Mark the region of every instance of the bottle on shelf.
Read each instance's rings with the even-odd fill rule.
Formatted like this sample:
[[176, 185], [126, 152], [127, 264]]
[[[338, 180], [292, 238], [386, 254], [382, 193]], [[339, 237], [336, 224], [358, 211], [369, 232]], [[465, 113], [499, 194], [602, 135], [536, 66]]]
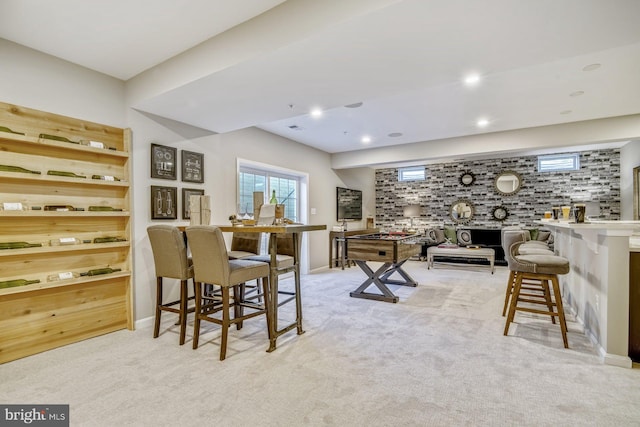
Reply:
[[41, 174], [41, 172], [39, 171], [35, 171], [16, 166], [8, 165], [1, 165], [0, 163], [0, 171], [9, 172], [32, 173], [30, 174]]
[[64, 142], [76, 144], [79, 144], [79, 142], [73, 141], [65, 137], [41, 133], [38, 138], [52, 140]]
[[80, 140], [80, 144], [82, 145], [91, 147], [96, 148], [114, 150], [115, 152], [116, 148], [114, 147], [108, 146], [104, 143], [99, 141], [91, 140]]
[[27, 210], [27, 206], [19, 202], [3, 202], [0, 206], [0, 210], [9, 211], [20, 211]]
[[53, 170], [49, 170], [46, 175], [57, 176], [69, 177], [78, 178], [86, 178], [86, 176], [76, 174], [72, 172], [64, 171]]
[[5, 249], [19, 249], [35, 247], [42, 247], [42, 243], [31, 243], [25, 242], [21, 241], [23, 242], [0, 242], [0, 250]]
[[89, 206], [88, 209], [90, 211], [122, 211], [122, 209], [116, 208], [114, 208], [110, 206]]
[[4, 126], [0, 126], [0, 132], [4, 132], [21, 135], [26, 135], [23, 133], [14, 131], [9, 128]]
[[36, 279], [37, 280], [15, 279], [14, 280], [2, 281], [0, 281], [0, 289], [28, 285], [38, 283], [40, 283], [40, 280]]
[[108, 243], [119, 242], [123, 242], [127, 241], [126, 239], [117, 237], [109, 236], [105, 237], [98, 237], [93, 239], [93, 243]]
[[47, 277], [47, 282], [66, 280], [72, 279], [80, 277], [80, 273], [68, 271], [69, 272], [62, 272], [54, 274], [48, 275]]
[[60, 212], [71, 211], [82, 211], [85, 209], [83, 208], [76, 208], [70, 205], [45, 205], [44, 208], [45, 211], [56, 211]]
[[74, 245], [81, 244], [84, 242], [83, 241], [77, 238], [73, 237], [60, 237], [62, 238], [51, 239], [50, 241], [50, 245], [53, 246], [59, 246]]
[[276, 191], [274, 190], [273, 189], [272, 194], [270, 201], [270, 204], [277, 204]]
[[120, 181], [122, 180], [118, 178], [113, 176], [107, 175], [92, 175], [92, 179], [102, 180], [109, 181]]
[[106, 267], [104, 268], [92, 269], [86, 272], [80, 273], [81, 276], [95, 276], [99, 275], [108, 274], [121, 271], [122, 270], [118, 268], [114, 268]]

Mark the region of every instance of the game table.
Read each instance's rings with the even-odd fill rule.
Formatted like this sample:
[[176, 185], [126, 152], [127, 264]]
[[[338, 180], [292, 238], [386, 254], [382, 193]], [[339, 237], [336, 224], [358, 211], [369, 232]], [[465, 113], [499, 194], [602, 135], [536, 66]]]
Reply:
[[[368, 299], [396, 303], [400, 299], [388, 288], [388, 284], [415, 287], [418, 283], [401, 267], [410, 257], [421, 254], [421, 245], [414, 243], [415, 235], [395, 233], [375, 233], [371, 234], [347, 237], [347, 247], [348, 259], [354, 261], [368, 277], [358, 288], [350, 293], [351, 297]], [[382, 266], [374, 271], [366, 262], [383, 262]], [[373, 284], [382, 294], [365, 292]], [[389, 277], [396, 272], [404, 280], [394, 280]]]

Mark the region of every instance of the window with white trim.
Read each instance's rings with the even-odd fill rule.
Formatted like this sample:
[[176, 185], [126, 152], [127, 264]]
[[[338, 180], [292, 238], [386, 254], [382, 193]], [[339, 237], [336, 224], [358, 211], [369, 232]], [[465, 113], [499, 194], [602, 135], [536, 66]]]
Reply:
[[275, 190], [278, 203], [285, 205], [285, 217], [295, 222], [299, 222], [299, 199], [300, 177], [286, 174], [278, 171], [260, 168], [253, 166], [246, 166], [240, 165], [239, 174], [238, 196], [237, 199], [239, 201], [238, 214], [243, 215], [247, 214], [250, 216], [254, 213], [253, 198], [253, 191], [259, 191], [263, 192], [265, 198], [264, 203], [269, 203], [273, 190]]
[[416, 167], [406, 167], [398, 169], [398, 181], [424, 181], [426, 178], [426, 172], [424, 166], [420, 166]]
[[579, 153], [571, 153], [569, 154], [559, 154], [538, 156], [538, 172], [555, 172], [579, 170], [580, 168], [580, 158]]

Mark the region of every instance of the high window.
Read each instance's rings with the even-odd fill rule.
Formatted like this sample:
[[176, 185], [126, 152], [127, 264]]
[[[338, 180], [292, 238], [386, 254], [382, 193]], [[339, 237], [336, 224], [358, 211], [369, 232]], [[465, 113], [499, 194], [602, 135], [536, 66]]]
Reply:
[[580, 161], [578, 153], [571, 153], [569, 154], [562, 154], [538, 156], [538, 172], [553, 172], [579, 170], [580, 168]]
[[424, 166], [420, 166], [416, 167], [406, 167], [398, 169], [398, 181], [423, 181], [426, 179], [426, 175]]

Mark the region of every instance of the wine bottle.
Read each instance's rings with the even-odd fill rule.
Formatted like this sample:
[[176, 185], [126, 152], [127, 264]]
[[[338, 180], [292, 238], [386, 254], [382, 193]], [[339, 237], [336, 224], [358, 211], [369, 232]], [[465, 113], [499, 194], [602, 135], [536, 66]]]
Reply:
[[90, 211], [122, 211], [122, 209], [114, 208], [110, 206], [89, 206], [88, 209]]
[[41, 174], [41, 172], [39, 171], [35, 171], [26, 169], [21, 167], [8, 165], [0, 165], [0, 171], [11, 172], [29, 173], [36, 174]]
[[270, 204], [277, 204], [276, 191], [274, 190], [273, 189], [272, 194], [270, 201]]
[[74, 272], [68, 271], [70, 272], [62, 272], [50, 275], [47, 277], [47, 281], [50, 282], [52, 281], [67, 280], [80, 277], [80, 273]]
[[74, 208], [73, 206], [69, 205], [45, 205], [44, 208], [45, 211], [80, 211], [85, 210], [82, 208]]
[[93, 269], [86, 272], [80, 273], [81, 276], [93, 276], [105, 274], [109, 274], [115, 272], [121, 271], [121, 269], [117, 268], [115, 269], [108, 267], [104, 268]]
[[75, 144], [79, 144], [79, 142], [73, 141], [65, 137], [47, 134], [41, 133], [38, 138], [54, 140], [58, 141], [71, 143]]
[[50, 240], [50, 245], [53, 246], [59, 246], [74, 245], [83, 243], [83, 241], [77, 238], [73, 237], [63, 237], [59, 238]]
[[107, 243], [118, 242], [122, 242], [126, 241], [126, 239], [117, 237], [107, 236], [109, 237], [98, 237], [93, 239], [93, 243]]
[[39, 243], [17, 242], [0, 242], [0, 250], [5, 249], [18, 249], [36, 247], [41, 247], [42, 245], [43, 244]]
[[46, 175], [59, 176], [69, 177], [78, 178], [86, 178], [86, 176], [78, 175], [72, 172], [62, 171], [53, 170], [49, 170]]
[[118, 178], [113, 176], [107, 175], [92, 175], [92, 179], [102, 180], [109, 181], [122, 181]]
[[21, 135], [25, 135], [25, 134], [20, 132], [16, 132], [7, 127], [1, 126], [0, 127], [0, 132], [4, 132]]
[[27, 285], [36, 283], [40, 283], [40, 280], [13, 279], [15, 280], [1, 281], [0, 282], [0, 289], [5, 288], [15, 287]]

